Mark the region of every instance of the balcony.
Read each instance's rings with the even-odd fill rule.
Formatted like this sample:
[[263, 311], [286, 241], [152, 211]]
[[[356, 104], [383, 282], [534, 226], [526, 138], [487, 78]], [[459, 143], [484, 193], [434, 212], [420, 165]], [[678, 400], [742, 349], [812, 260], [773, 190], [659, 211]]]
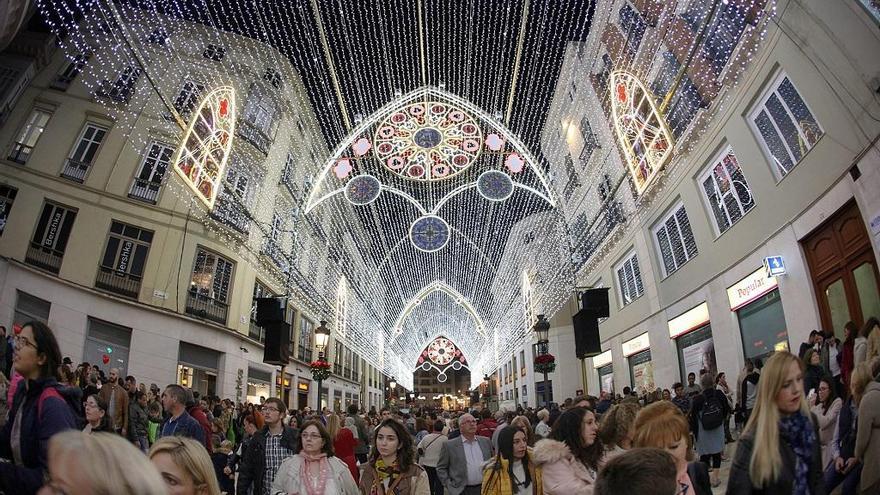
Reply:
[[15, 142], [13, 148], [8, 158], [8, 159], [12, 161], [23, 165], [26, 163], [33, 149], [33, 147], [25, 145], [21, 143]]
[[90, 167], [91, 163], [83, 162], [71, 159], [67, 159], [60, 176], [79, 183], [83, 183]]
[[211, 211], [209, 215], [216, 220], [226, 225], [243, 234], [249, 234], [250, 218], [246, 212], [234, 209], [232, 202], [229, 198], [221, 197], [216, 207]]
[[75, 76], [67, 77], [69, 76], [60, 75], [54, 79], [50, 85], [51, 88], [61, 91], [66, 91], [70, 86]]
[[134, 299], [138, 299], [142, 277], [120, 272], [104, 267], [99, 267], [95, 285], [96, 288]]
[[261, 253], [271, 259], [277, 268], [283, 272], [286, 272], [288, 268], [288, 261], [287, 257], [283, 252], [278, 242], [267, 237], [261, 249]]
[[161, 184], [135, 178], [127, 197], [151, 204], [156, 204]]
[[187, 295], [185, 311], [186, 313], [196, 317], [205, 319], [224, 325], [227, 323], [228, 305], [225, 303], [204, 295], [192, 291], [188, 291]]
[[236, 130], [237, 135], [250, 143], [265, 155], [268, 155], [272, 141], [270, 137], [266, 135], [264, 131], [258, 127], [252, 122], [242, 118], [238, 123]]
[[249, 332], [248, 336], [253, 339], [263, 343], [265, 342], [265, 332], [263, 328], [257, 325], [257, 323], [251, 318], [249, 325]]
[[25, 262], [36, 267], [50, 272], [57, 275], [59, 273], [64, 253], [44, 246], [38, 243], [31, 242], [26, 253]]
[[121, 84], [107, 80], [103, 80], [96, 91], [96, 95], [114, 100], [121, 103], [128, 103], [134, 92], [134, 84]]

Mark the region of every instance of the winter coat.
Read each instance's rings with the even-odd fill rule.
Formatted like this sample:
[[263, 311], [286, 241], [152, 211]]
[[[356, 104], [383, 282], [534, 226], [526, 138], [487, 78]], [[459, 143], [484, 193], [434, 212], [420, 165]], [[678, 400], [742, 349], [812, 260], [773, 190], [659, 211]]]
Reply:
[[870, 334], [867, 339], [867, 350], [866, 361], [869, 361], [875, 357], [880, 356], [880, 329], [875, 328]]
[[854, 341], [854, 366], [856, 367], [860, 364], [866, 361], [867, 355], [867, 339], [863, 337], [857, 337]]
[[[402, 475], [402, 479], [397, 486], [395, 493], [399, 490], [399, 495], [430, 495], [430, 489], [429, 480], [425, 470], [420, 466], [412, 463]], [[369, 463], [361, 466], [359, 489], [362, 495], [369, 495], [371, 491], [372, 486], [377, 474], [373, 463]]]
[[[237, 488], [237, 495], [248, 495], [248, 488], [252, 486], [254, 494], [263, 494], [263, 474], [265, 467], [265, 448], [268, 429], [267, 426], [255, 433], [246, 445], [246, 449], [242, 451]], [[284, 427], [280, 445], [294, 452], [299, 452], [299, 431], [288, 427]], [[276, 477], [280, 474], [280, 467]]]
[[355, 447], [357, 444], [357, 440], [355, 440], [351, 431], [346, 428], [341, 428], [338, 433], [333, 442], [334, 454], [348, 465], [355, 482], [359, 481], [359, 473], [357, 465], [357, 460], [355, 456]]
[[[272, 488], [269, 492], [272, 495], [285, 495], [293, 493], [305, 494], [303, 481], [300, 477], [303, 461], [302, 455], [298, 454], [286, 459], [282, 462], [276, 474]], [[331, 473], [328, 475], [333, 478], [337, 491], [333, 495], [359, 495], [360, 493], [345, 463], [336, 457], [327, 457]], [[262, 493], [255, 490], [255, 494]], [[327, 493], [323, 495], [332, 495]]]
[[838, 418], [843, 402], [841, 398], [835, 398], [825, 413], [824, 408], [822, 404], [817, 403], [811, 407], [811, 411], [816, 417], [818, 422], [819, 434], [822, 456], [822, 465], [825, 469], [831, 460], [831, 445]]
[[[782, 462], [781, 471], [777, 479], [770, 482], [761, 488], [753, 486], [749, 470], [754, 444], [754, 430], [742, 433], [738, 441], [738, 446], [731, 465], [726, 494], [731, 495], [765, 495], [788, 494], [793, 492], [796, 463], [796, 454], [780, 433], [778, 441]], [[818, 428], [816, 419], [812, 417], [816, 439], [814, 443], [812, 460], [808, 470], [808, 483], [812, 495], [824, 495], [825, 493]]]
[[[493, 458], [484, 465], [481, 495], [512, 495], [512, 486], [508, 467], [509, 461], [502, 458]], [[534, 459], [529, 459], [532, 461], [527, 468], [531, 477], [531, 493], [534, 495], [543, 495], [543, 477], [542, 469], [535, 466]]]
[[204, 431], [204, 443], [209, 454], [213, 453], [212, 434], [211, 424], [208, 419], [201, 405], [197, 404], [187, 408], [187, 413], [197, 421]]
[[566, 443], [548, 438], [538, 441], [534, 448], [534, 464], [542, 469], [542, 483], [544, 495], [592, 495], [596, 479], [596, 473], [574, 457]]
[[[860, 484], [861, 490], [866, 490], [880, 482], [880, 382], [872, 381], [868, 385], [860, 401], [858, 412], [857, 435], [855, 449], [855, 457], [859, 459], [863, 465]], [[872, 335], [877, 334], [876, 330]]]
[[128, 438], [133, 441], [140, 437], [146, 437], [148, 433], [148, 415], [146, 411], [137, 401], [132, 401], [129, 410], [129, 421]]
[[[58, 386], [54, 377], [19, 383], [14, 395], [12, 405], [9, 409], [9, 419], [0, 432], [0, 457], [13, 460], [12, 431], [13, 425], [21, 409], [20, 442], [21, 466], [11, 462], [0, 463], [0, 491], [7, 495], [34, 494], [42, 485], [48, 462], [48, 444], [51, 437], [57, 433], [77, 427], [74, 414], [64, 397], [70, 391]], [[44, 389], [55, 386], [60, 396], [46, 394], [40, 406], [40, 397]]]

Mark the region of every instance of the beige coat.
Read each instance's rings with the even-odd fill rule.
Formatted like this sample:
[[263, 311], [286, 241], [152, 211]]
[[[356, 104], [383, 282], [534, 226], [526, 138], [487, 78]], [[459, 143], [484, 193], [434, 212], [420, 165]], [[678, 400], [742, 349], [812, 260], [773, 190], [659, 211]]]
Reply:
[[831, 461], [831, 444], [839, 415], [842, 405], [842, 399], [836, 398], [829, 407], [827, 413], [823, 413], [823, 406], [820, 404], [812, 405], [811, 411], [817, 419], [820, 439], [822, 463], [823, 469], [826, 468]]
[[867, 343], [867, 352], [866, 361], [869, 362], [875, 357], [880, 356], [880, 329], [876, 328], [868, 335]]
[[855, 457], [861, 461], [863, 465], [861, 476], [860, 489], [864, 491], [880, 482], [880, 382], [873, 381], [868, 384], [859, 406], [856, 443], [855, 448]]
[[[270, 492], [273, 495], [286, 495], [292, 493], [306, 493], [300, 478], [300, 472], [304, 458], [298, 454], [285, 459], [279, 467]], [[357, 487], [347, 464], [337, 457], [329, 457], [328, 460], [331, 471], [330, 475], [334, 480], [337, 489], [333, 494], [327, 493], [323, 495], [360, 495]]]
[[534, 448], [534, 462], [542, 471], [543, 495], [592, 495], [596, 481], [595, 474], [574, 457], [566, 443], [551, 439], [544, 439], [537, 442]]

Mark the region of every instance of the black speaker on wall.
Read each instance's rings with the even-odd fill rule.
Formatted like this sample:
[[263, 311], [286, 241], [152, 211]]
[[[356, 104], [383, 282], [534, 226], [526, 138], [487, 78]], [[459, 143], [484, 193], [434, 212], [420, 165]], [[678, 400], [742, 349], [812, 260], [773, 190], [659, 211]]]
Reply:
[[273, 321], [261, 326], [265, 331], [264, 352], [263, 362], [269, 364], [280, 366], [288, 364], [290, 359], [291, 328], [289, 323], [282, 321]]
[[583, 310], [592, 311], [598, 318], [605, 318], [609, 316], [609, 288], [596, 288], [594, 289], [587, 289], [582, 292], [581, 299], [581, 305]]
[[599, 315], [587, 309], [583, 309], [573, 316], [572, 321], [574, 329], [576, 349], [576, 355], [578, 359], [596, 356], [602, 353], [600, 341], [598, 322]]
[[265, 298], [256, 298], [256, 311], [255, 320], [258, 326], [265, 326], [270, 323], [277, 322], [283, 322], [285, 319], [285, 299], [277, 297], [269, 297]]

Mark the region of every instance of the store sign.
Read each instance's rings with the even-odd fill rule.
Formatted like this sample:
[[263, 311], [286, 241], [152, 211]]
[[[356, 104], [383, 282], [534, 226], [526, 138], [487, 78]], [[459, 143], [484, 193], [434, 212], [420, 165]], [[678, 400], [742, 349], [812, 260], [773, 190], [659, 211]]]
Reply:
[[764, 258], [763, 262], [766, 273], [768, 277], [782, 275], [786, 273], [785, 265], [784, 264], [784, 260], [782, 256], [772, 256]]
[[681, 315], [668, 321], [669, 332], [670, 338], [675, 338], [688, 332], [703, 326], [710, 321], [707, 303], [703, 303], [695, 307]]
[[624, 356], [628, 357], [636, 353], [649, 348], [650, 347], [649, 334], [646, 332], [639, 336], [623, 343], [622, 348]]
[[305, 381], [298, 381], [297, 385], [297, 389], [299, 390], [308, 392], [309, 388], [309, 382]]
[[611, 363], [612, 359], [611, 350], [608, 350], [592, 358], [593, 368], [599, 368], [608, 364]]
[[764, 268], [759, 269], [727, 289], [728, 297], [731, 311], [735, 311], [774, 289], [778, 286], [777, 278], [773, 277], [768, 278]]

